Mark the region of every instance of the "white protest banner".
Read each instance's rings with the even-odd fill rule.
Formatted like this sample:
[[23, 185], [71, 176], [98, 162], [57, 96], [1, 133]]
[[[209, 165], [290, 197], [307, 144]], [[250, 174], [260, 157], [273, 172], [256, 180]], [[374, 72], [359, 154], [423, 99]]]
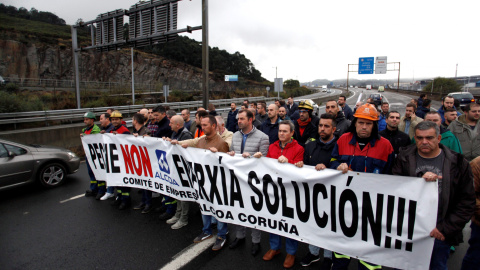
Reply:
[[436, 224], [438, 192], [437, 184], [417, 178], [350, 172], [346, 174], [330, 169], [319, 171], [310, 166], [298, 168], [290, 164], [280, 164], [277, 160], [264, 157], [259, 159], [253, 158], [232, 157], [223, 153], [213, 153], [208, 150], [189, 148], [185, 149], [178, 145], [173, 145], [160, 139], [127, 135], [97, 134], [82, 137], [86, 157], [98, 180], [106, 180], [109, 186], [125, 186], [147, 189], [183, 200], [195, 201], [199, 204], [203, 214], [214, 215], [222, 221], [254, 228], [284, 236], [377, 264], [403, 269], [428, 269], [433, 243], [429, 234]]

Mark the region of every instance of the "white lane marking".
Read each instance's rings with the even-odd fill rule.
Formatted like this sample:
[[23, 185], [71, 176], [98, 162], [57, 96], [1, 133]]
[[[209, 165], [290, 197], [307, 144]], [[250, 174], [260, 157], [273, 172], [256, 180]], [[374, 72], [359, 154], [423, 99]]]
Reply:
[[59, 202], [62, 203], [63, 203], [73, 200], [80, 198], [84, 196], [84, 194], [80, 194], [80, 195], [75, 196], [65, 200]]
[[194, 259], [204, 251], [212, 245], [213, 245], [216, 239], [216, 235], [213, 235], [213, 237], [209, 239], [203, 241], [199, 243], [194, 243], [187, 247], [172, 258], [174, 259], [160, 269], [161, 270], [176, 270], [181, 268], [187, 264]]

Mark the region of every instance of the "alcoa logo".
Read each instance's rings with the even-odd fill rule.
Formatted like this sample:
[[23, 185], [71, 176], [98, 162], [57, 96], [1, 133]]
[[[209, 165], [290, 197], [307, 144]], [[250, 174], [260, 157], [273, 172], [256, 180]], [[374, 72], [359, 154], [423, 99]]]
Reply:
[[365, 108], [364, 109], [364, 113], [369, 113], [369, 108], [367, 107]]
[[168, 163], [166, 157], [166, 152], [161, 150], [156, 150], [156, 152], [158, 163], [160, 170], [168, 174], [170, 174], [170, 171]]

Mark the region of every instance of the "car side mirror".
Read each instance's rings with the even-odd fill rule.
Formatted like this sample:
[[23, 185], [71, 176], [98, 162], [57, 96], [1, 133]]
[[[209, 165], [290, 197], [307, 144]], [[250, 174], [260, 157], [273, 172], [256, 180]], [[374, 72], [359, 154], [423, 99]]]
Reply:
[[10, 151], [8, 151], [8, 157], [13, 157], [17, 155], [13, 152], [11, 151]]

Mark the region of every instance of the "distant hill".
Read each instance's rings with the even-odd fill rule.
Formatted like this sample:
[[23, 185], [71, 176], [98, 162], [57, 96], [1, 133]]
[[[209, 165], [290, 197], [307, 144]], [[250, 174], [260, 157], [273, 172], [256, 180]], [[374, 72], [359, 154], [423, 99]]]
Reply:
[[[66, 25], [64, 20], [49, 12], [39, 11], [33, 8], [29, 11], [26, 9], [0, 4], [0, 42], [0, 46], [9, 46], [6, 41], [17, 41], [24, 45], [26, 50], [35, 48], [40, 55], [44, 54], [37, 50], [46, 50], [46, 46], [54, 46], [49, 49], [71, 50], [71, 27]], [[239, 81], [261, 83], [266, 81], [248, 58], [239, 52], [229, 53], [216, 47], [210, 49], [210, 67], [213, 81], [224, 80], [224, 75], [238, 74]], [[152, 54], [148, 58], [155, 58], [155, 55], [164, 58], [180, 62], [200, 69], [202, 65], [201, 43], [184, 36], [178, 36], [174, 42], [136, 49], [137, 51]], [[64, 77], [68, 74], [72, 75], [70, 71], [63, 70], [61, 74], [50, 74], [53, 72], [22, 72], [15, 74], [9, 73], [21, 70], [31, 69], [31, 67], [22, 67], [21, 60], [16, 63], [11, 63], [17, 67], [0, 66], [0, 74], [5, 77], [39, 76], [39, 78], [70, 79]], [[82, 47], [90, 45], [90, 29], [86, 27], [78, 27], [79, 42]], [[19, 53], [18, 59], [26, 58], [22, 51], [17, 48], [0, 48], [5, 54], [9, 49]], [[68, 58], [68, 53], [62, 53], [61, 62], [71, 62]], [[39, 62], [40, 67], [43, 60], [28, 59], [34, 63], [25, 63], [25, 65], [34, 65]], [[128, 78], [129, 74], [118, 75], [119, 78]], [[160, 80], [161, 74], [157, 74], [155, 78]], [[49, 70], [54, 70], [57, 68], [52, 66]], [[128, 23], [123, 27], [128, 30]], [[108, 68], [118, 71], [116, 67]], [[58, 53], [53, 57], [61, 57]], [[107, 54], [115, 54], [114, 51]], [[5, 65], [10, 62], [4, 61]], [[92, 51], [88, 53], [96, 53]]]

